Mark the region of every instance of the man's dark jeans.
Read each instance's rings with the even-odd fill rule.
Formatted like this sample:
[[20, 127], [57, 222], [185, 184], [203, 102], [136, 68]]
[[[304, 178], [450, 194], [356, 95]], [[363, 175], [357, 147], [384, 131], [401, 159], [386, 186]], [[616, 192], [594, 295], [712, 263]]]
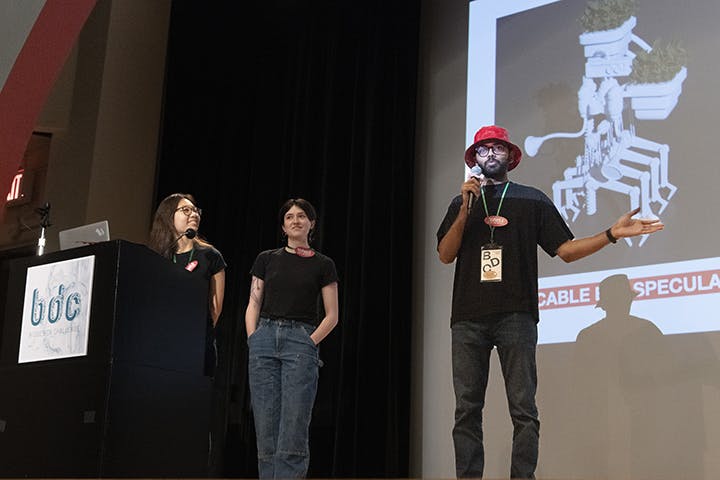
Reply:
[[511, 478], [533, 478], [538, 459], [539, 423], [535, 397], [537, 385], [536, 363], [537, 325], [533, 316], [522, 311], [506, 314], [487, 316], [477, 321], [464, 321], [452, 325], [452, 350], [453, 380], [456, 400], [455, 421], [453, 432], [457, 478], [482, 478], [484, 466], [484, 454], [482, 424], [482, 414], [488, 380], [491, 350], [496, 346], [504, 379], [510, 414], [514, 428], [512, 447]]

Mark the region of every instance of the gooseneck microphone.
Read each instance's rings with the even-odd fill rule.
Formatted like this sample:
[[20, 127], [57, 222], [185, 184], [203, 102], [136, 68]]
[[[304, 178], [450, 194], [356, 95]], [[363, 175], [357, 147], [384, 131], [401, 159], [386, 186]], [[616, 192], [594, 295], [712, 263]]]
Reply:
[[174, 248], [183, 237], [187, 237], [188, 239], [192, 239], [196, 237], [197, 236], [197, 232], [195, 229], [189, 228], [188, 229], [176, 238], [167, 248], [167, 252], [172, 253]]
[[42, 217], [40, 222], [41, 228], [41, 234], [38, 240], [37, 253], [38, 256], [42, 256], [44, 253], [46, 243], [46, 239], [45, 232], [47, 227], [51, 226], [49, 217], [50, 211], [50, 203], [46, 202], [43, 207], [37, 208], [34, 211]]

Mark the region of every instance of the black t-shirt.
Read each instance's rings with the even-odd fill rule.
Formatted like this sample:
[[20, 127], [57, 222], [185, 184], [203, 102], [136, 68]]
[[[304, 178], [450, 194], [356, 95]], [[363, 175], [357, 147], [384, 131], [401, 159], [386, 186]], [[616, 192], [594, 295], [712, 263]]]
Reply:
[[264, 280], [264, 292], [260, 317], [276, 319], [285, 319], [301, 321], [317, 326], [320, 322], [319, 309], [319, 302], [321, 298], [321, 291], [323, 287], [338, 281], [335, 265], [332, 259], [316, 251], [313, 257], [302, 257], [286, 251], [284, 247], [278, 249], [263, 251], [257, 257], [251, 270], [252, 275]]
[[[212, 276], [226, 268], [227, 266], [223, 256], [218, 250], [211, 246], [196, 245], [191, 251], [175, 254], [172, 260], [175, 264], [184, 268], [189, 271], [192, 275], [203, 277], [209, 281]], [[197, 261], [196, 266], [192, 263]]]
[[[490, 227], [484, 222], [486, 211], [481, 197], [477, 199], [466, 223], [461, 245], [456, 260], [453, 294], [451, 324], [467, 320], [479, 321], [485, 315], [518, 311], [531, 313], [538, 321], [538, 288], [537, 245], [551, 256], [555, 256], [557, 248], [564, 242], [573, 238], [573, 234], [551, 200], [539, 189], [510, 182], [498, 215], [508, 219], [508, 224], [494, 229], [494, 241], [502, 247], [502, 282], [480, 282], [481, 247], [490, 242]], [[455, 220], [462, 204], [462, 196], [458, 195], [452, 200], [445, 217], [437, 232], [438, 245]], [[505, 184], [484, 187], [488, 215], [496, 215]]]
[[[187, 274], [199, 279], [202, 278], [208, 285], [212, 276], [225, 269], [227, 265], [222, 255], [218, 250], [211, 246], [201, 245], [196, 244], [192, 250], [187, 252], [175, 254], [172, 259], [177, 268], [182, 268], [186, 270]], [[215, 345], [215, 333], [209, 309], [208, 308], [206, 319], [206, 336], [204, 374], [213, 377], [217, 362], [217, 353]]]

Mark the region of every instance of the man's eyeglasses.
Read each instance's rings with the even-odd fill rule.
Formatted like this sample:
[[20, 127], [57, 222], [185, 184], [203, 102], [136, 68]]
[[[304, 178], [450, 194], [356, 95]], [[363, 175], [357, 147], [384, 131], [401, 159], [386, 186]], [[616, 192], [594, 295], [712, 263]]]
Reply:
[[203, 215], [202, 214], [202, 209], [193, 206], [189, 206], [185, 205], [187, 206], [177, 207], [176, 212], [181, 210], [183, 214], [189, 217], [190, 216], [194, 213], [195, 213], [199, 216]]
[[489, 155], [490, 149], [496, 155], [508, 154], [509, 150], [505, 144], [501, 143], [498, 143], [490, 146], [486, 145], [480, 145], [475, 149], [476, 153], [481, 157], [485, 157]]

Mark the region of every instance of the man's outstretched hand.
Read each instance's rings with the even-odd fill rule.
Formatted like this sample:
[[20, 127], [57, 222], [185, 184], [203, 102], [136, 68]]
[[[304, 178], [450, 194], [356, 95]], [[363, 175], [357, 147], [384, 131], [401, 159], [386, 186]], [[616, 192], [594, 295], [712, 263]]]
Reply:
[[632, 237], [640, 235], [651, 234], [661, 230], [664, 228], [664, 224], [658, 219], [633, 219], [632, 217], [640, 211], [640, 207], [639, 207], [621, 216], [611, 228], [611, 233], [615, 238]]

